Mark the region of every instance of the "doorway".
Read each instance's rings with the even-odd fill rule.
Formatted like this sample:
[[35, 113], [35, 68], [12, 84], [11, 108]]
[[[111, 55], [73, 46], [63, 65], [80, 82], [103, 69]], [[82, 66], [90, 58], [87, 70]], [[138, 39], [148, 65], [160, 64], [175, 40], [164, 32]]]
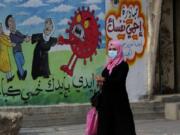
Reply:
[[174, 19], [173, 17], [174, 23], [174, 44], [175, 48], [174, 46], [175, 58], [175, 86], [176, 92], [180, 93], [180, 1], [178, 0], [173, 0], [174, 4], [173, 2], [174, 8]]
[[[176, 54], [175, 50], [174, 35], [174, 28], [175, 30], [174, 23], [175, 19], [174, 14], [174, 4], [172, 0], [163, 0], [162, 6], [161, 17], [160, 27], [159, 36], [159, 43], [157, 52], [156, 71], [156, 76], [154, 90], [154, 94], [161, 94], [159, 95], [166, 94], [171, 94], [176, 93], [175, 85], [175, 81], [176, 71], [175, 61], [176, 57], [175, 54]], [[179, 47], [179, 51], [180, 53], [180, 45]], [[180, 64], [180, 59], [179, 60], [179, 66]], [[180, 74], [180, 69], [179, 71], [179, 76]], [[180, 58], [180, 54], [179, 53], [179, 58]], [[180, 75], [179, 78], [180, 80]], [[179, 87], [180, 89], [180, 84]]]

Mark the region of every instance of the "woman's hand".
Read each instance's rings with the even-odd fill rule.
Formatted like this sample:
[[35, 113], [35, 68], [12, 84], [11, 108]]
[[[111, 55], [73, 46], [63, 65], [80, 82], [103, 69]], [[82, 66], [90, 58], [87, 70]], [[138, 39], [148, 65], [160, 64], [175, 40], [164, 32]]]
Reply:
[[97, 86], [101, 88], [105, 80], [105, 78], [101, 76], [97, 75], [95, 78], [97, 82]]

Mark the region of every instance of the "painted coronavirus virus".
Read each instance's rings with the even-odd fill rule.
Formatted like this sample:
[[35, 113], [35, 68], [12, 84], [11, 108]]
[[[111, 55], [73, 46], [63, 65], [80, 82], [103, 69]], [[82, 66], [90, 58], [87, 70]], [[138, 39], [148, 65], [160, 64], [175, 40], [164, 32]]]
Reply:
[[69, 34], [69, 38], [67, 39], [66, 39], [62, 36], [60, 36], [58, 40], [59, 44], [63, 45], [65, 44], [70, 46], [73, 53], [67, 65], [63, 65], [59, 68], [63, 71], [66, 72], [69, 76], [73, 76], [73, 73], [75, 65], [78, 59], [83, 59], [84, 61], [84, 65], [86, 65], [86, 59], [90, 59], [91, 62], [92, 60], [92, 55], [97, 53], [96, 49], [99, 44], [101, 43], [101, 38], [100, 40], [101, 32], [99, 31], [100, 25], [96, 22], [98, 22], [98, 17], [95, 17], [94, 14], [94, 10], [92, 11], [91, 12], [89, 8], [86, 9], [83, 7], [75, 11], [73, 18], [72, 16], [70, 22], [68, 22], [69, 26], [69, 28], [65, 32]]

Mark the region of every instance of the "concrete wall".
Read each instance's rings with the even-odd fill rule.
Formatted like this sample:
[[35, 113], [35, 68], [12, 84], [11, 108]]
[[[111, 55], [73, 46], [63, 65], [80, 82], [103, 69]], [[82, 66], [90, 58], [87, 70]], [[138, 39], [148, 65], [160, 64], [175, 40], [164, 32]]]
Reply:
[[176, 58], [176, 87], [178, 92], [180, 92], [180, 82], [179, 84], [180, 80], [180, 52], [179, 54], [180, 50], [180, 18], [179, 20], [180, 12], [180, 7], [179, 9], [180, 5], [180, 1], [179, 0], [175, 0], [174, 11], [175, 9], [175, 24], [174, 28], [176, 36], [175, 34], [175, 52], [176, 56], [175, 54]]
[[169, 0], [164, 0], [163, 3], [162, 8], [162, 12], [160, 28], [159, 43], [157, 54], [156, 73], [156, 83], [154, 89], [155, 87], [155, 93], [160, 93], [158, 94], [165, 93], [173, 93], [174, 91], [174, 82], [175, 84], [174, 75], [174, 51], [173, 32], [173, 1]]
[[[19, 112], [23, 113], [23, 123], [22, 127], [26, 128], [26, 127], [30, 128], [35, 127], [40, 127], [57, 126], [73, 124], [84, 124], [86, 121], [86, 117], [87, 113], [91, 107], [90, 104], [61, 104], [59, 105], [41, 106], [37, 106], [17, 107], [4, 107], [0, 108], [0, 111], [5, 112]], [[143, 102], [139, 103], [133, 103], [131, 104], [133, 113], [136, 120], [137, 119], [156, 119], [163, 118], [164, 116], [164, 106], [162, 103], [158, 102]]]
[[[135, 4], [140, 3], [142, 13], [144, 17], [145, 22], [151, 22], [146, 25], [148, 32], [147, 36], [148, 40], [143, 52], [140, 58], [134, 55], [133, 63], [128, 61], [133, 57], [124, 56], [127, 61], [129, 62], [130, 68], [129, 74], [127, 80], [127, 87], [129, 96], [131, 101], [138, 101], [143, 95], [147, 94], [148, 89], [149, 85], [148, 79], [150, 78], [154, 81], [153, 88], [150, 90], [155, 94], [162, 94], [173, 93], [176, 91], [180, 91], [180, 52], [180, 23], [179, 19], [180, 11], [179, 13], [180, 2], [177, 0], [175, 2], [174, 9], [173, 6], [173, 1], [169, 0], [163, 0], [162, 6], [162, 10], [159, 8], [156, 13], [152, 7], [152, 10], [148, 10], [151, 8], [151, 3], [155, 3], [155, 1], [141, 0], [134, 1], [130, 0], [119, 0], [119, 4], [113, 4], [113, 0], [106, 0], [106, 24], [111, 24], [107, 22], [108, 17], [114, 15], [117, 21], [119, 16], [122, 20], [122, 16], [121, 12], [123, 8], [122, 5], [127, 3], [127, 6]], [[148, 75], [151, 71], [148, 69], [149, 67], [154, 68], [147, 64], [149, 60], [150, 61], [149, 57], [156, 57], [155, 77], [153, 72], [153, 78], [149, 75]], [[153, 33], [159, 36], [158, 46], [158, 50], [152, 55], [150, 53], [156, 46], [155, 41], [149, 33]], [[123, 33], [115, 31], [110, 35], [107, 31], [107, 25], [106, 27], [106, 35], [107, 43], [112, 38], [118, 39], [117, 34], [121, 34]], [[154, 25], [157, 25], [157, 23], [153, 22], [154, 18], [160, 13], [159, 20], [161, 19], [160, 27], [160, 31], [156, 30]], [[126, 48], [124, 42], [128, 43], [135, 42], [132, 40], [122, 40], [120, 39], [122, 43], [124, 48]], [[135, 49], [135, 47], [132, 49], [131, 47], [132, 54]], [[116, 22], [115, 26], [118, 26], [118, 22]], [[149, 24], [153, 24], [151, 29]], [[123, 25], [119, 23], [119, 26]], [[173, 43], [175, 38], [175, 44]], [[152, 41], [150, 45], [149, 41]], [[175, 36], [174, 34], [175, 31]], [[126, 54], [126, 49], [125, 52]]]

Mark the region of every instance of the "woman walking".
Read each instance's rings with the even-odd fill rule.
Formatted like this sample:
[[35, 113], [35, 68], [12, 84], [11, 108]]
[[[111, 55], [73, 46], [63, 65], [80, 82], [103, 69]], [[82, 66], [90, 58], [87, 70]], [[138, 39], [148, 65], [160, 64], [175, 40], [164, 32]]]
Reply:
[[96, 77], [97, 83], [100, 87], [102, 92], [101, 91], [101, 95], [100, 104], [98, 110], [98, 134], [96, 135], [136, 135], [135, 128], [132, 111], [131, 110], [127, 92], [126, 89], [126, 79], [128, 72], [129, 68], [127, 63], [123, 60], [123, 55], [122, 46], [121, 46], [119, 41], [117, 40], [111, 40], [108, 45], [108, 59], [105, 68], [102, 73], [102, 76], [98, 76]]

